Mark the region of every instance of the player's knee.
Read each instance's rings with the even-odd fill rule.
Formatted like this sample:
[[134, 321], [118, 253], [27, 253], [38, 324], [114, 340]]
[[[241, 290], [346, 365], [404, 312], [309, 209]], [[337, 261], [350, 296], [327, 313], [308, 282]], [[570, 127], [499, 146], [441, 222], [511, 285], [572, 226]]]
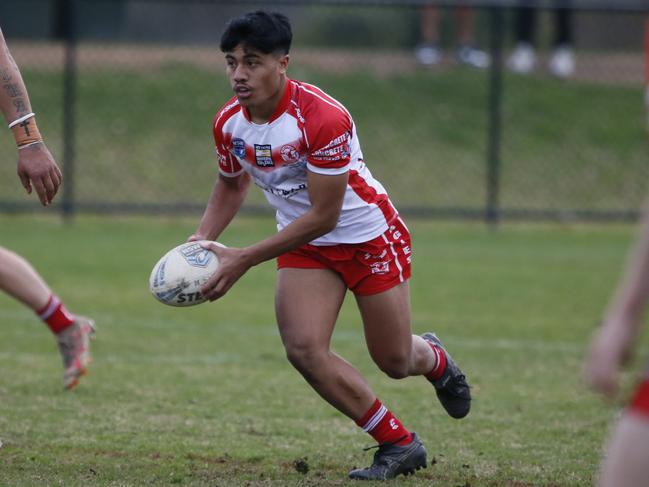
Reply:
[[378, 366], [385, 374], [394, 379], [402, 379], [409, 376], [409, 362], [408, 357], [403, 356], [393, 356], [380, 359], [376, 362]]
[[306, 345], [298, 345], [294, 344], [290, 345], [285, 345], [285, 349], [287, 358], [292, 365], [309, 381], [315, 379], [317, 376], [318, 371], [322, 369], [322, 354], [317, 348]]

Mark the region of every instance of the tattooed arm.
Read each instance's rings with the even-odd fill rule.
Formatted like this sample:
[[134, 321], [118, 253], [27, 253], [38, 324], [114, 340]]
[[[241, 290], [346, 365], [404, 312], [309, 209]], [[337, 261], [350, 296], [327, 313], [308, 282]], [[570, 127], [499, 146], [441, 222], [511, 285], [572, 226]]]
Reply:
[[22, 77], [18, 68], [9, 50], [1, 30], [0, 33], [0, 79], [2, 82], [2, 93], [0, 96], [0, 108], [4, 115], [6, 122], [8, 123], [31, 112], [31, 107]]
[[19, 153], [17, 172], [23, 186], [29, 195], [34, 187], [41, 203], [45, 206], [49, 205], [57, 192], [62, 180], [62, 175], [60, 169], [42, 140], [32, 110], [27, 90], [18, 67], [9, 50], [1, 30], [0, 32], [0, 108], [7, 123], [17, 122], [12, 129], [18, 148]]

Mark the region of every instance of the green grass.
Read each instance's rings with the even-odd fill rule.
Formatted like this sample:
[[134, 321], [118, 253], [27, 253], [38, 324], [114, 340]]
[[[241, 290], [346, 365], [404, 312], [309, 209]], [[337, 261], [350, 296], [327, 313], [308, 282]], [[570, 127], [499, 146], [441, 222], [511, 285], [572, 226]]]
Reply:
[[[72, 310], [94, 316], [99, 326], [91, 372], [74, 392], [62, 391], [60, 361], [52, 337], [29, 310], [0, 294], [0, 440], [0, 485], [106, 485], [331, 486], [354, 485], [345, 481], [347, 469], [369, 463], [371, 439], [317, 396], [286, 361], [273, 319], [274, 263], [270, 262], [253, 269], [219, 302], [183, 309], [162, 306], [148, 294], [147, 277], [158, 256], [194, 231], [196, 219], [80, 218], [70, 225], [50, 218], [1, 216], [2, 244], [28, 257]], [[381, 398], [424, 441], [434, 464], [398, 485], [481, 486], [591, 486], [602, 442], [618, 407], [607, 406], [585, 389], [580, 374], [585, 344], [617, 280], [632, 233], [629, 226], [593, 226], [507, 225], [494, 232], [478, 224], [445, 224], [410, 221], [414, 242], [414, 274], [411, 282], [414, 332], [435, 331], [442, 337], [470, 379], [475, 397], [471, 414], [460, 422], [447, 417], [423, 379], [394, 381], [381, 374], [367, 355], [353, 298], [344, 303], [332, 347], [358, 367]], [[245, 245], [275, 231], [271, 219], [238, 218], [220, 239], [228, 245]], [[633, 381], [627, 375], [624, 388], [628, 392]], [[309, 472], [298, 472], [306, 463]]]
[[[130, 69], [107, 63], [100, 68], [82, 70], [78, 82], [75, 193], [79, 202], [148, 203], [172, 203], [186, 202], [202, 204], [209, 193], [216, 169], [210, 123], [217, 110], [231, 95], [215, 51], [213, 68], [200, 67], [184, 61], [149, 66], [144, 58], [142, 68]], [[521, 77], [505, 75], [503, 101], [501, 203], [506, 208], [606, 210], [638, 209], [646, 189], [647, 153], [642, 88], [572, 81], [562, 83], [545, 76]], [[365, 158], [372, 171], [389, 189], [393, 200], [401, 207], [458, 207], [480, 209], [485, 200], [488, 86], [486, 72], [463, 69], [432, 70], [390, 69], [384, 76], [363, 68], [351, 69], [343, 60], [340, 69], [320, 70], [299, 61], [291, 66], [290, 76], [317, 84], [348, 107], [356, 122]], [[56, 155], [62, 157], [62, 78], [59, 71], [24, 69], [42, 130]], [[26, 201], [15, 181], [13, 164], [0, 166], [0, 188], [3, 200]], [[16, 157], [10, 136], [0, 139], [0, 156], [9, 161]], [[385, 64], [412, 54], [397, 52], [385, 55]], [[254, 193], [251, 203], [264, 203], [260, 193]]]

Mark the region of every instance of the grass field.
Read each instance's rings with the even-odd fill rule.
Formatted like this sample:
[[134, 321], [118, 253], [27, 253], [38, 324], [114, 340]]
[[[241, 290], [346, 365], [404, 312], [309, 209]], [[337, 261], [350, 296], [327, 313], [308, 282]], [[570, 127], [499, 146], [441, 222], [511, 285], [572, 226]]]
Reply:
[[[318, 398], [286, 361], [273, 320], [274, 264], [269, 262], [250, 271], [220, 302], [180, 310], [159, 304], [148, 294], [147, 281], [151, 267], [162, 253], [192, 232], [197, 219], [80, 218], [68, 226], [50, 218], [0, 216], [1, 242], [31, 260], [72, 310], [94, 316], [99, 326], [91, 372], [72, 393], [62, 391], [60, 360], [52, 338], [29, 310], [0, 295], [0, 485], [80, 485], [344, 486], [348, 469], [369, 463], [372, 453], [361, 450], [373, 442], [352, 423]], [[620, 405], [607, 406], [586, 390], [579, 375], [585, 343], [618, 277], [633, 230], [627, 226], [585, 226], [507, 225], [494, 232], [479, 225], [410, 221], [414, 238], [413, 323], [414, 332], [437, 331], [468, 375], [475, 397], [471, 414], [460, 422], [446, 416], [426, 382], [417, 378], [396, 382], [381, 374], [368, 357], [352, 298], [343, 308], [333, 342], [334, 349], [360, 368], [381, 399], [425, 441], [432, 464], [412, 478], [399, 480], [399, 485], [520, 487], [537, 486], [591, 486], [606, 430]], [[272, 220], [246, 218], [235, 221], [221, 240], [228, 245], [243, 245], [275, 231]], [[632, 386], [632, 374], [625, 378], [625, 392]]]

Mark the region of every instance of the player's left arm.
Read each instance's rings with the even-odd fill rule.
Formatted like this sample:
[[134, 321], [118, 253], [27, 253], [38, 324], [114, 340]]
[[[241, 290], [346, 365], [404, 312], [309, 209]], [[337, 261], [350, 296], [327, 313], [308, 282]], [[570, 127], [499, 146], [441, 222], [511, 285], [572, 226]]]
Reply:
[[2, 84], [0, 91], [0, 110], [3, 114], [12, 131], [18, 147], [18, 159], [17, 172], [23, 186], [29, 195], [32, 191], [32, 186], [36, 191], [40, 201], [44, 206], [50, 205], [62, 181], [62, 172], [43, 141], [36, 124], [35, 116], [32, 110], [27, 90], [19, 69], [9, 50], [1, 30], [0, 31], [0, 77]]
[[326, 234], [335, 228], [339, 219], [348, 180], [348, 172], [336, 175], [325, 175], [308, 171], [308, 189], [311, 206], [310, 210], [287, 226], [275, 235], [242, 250], [251, 264], [255, 265], [278, 256]]
[[309, 171], [307, 177], [309, 197], [311, 202], [311, 208], [307, 212], [277, 233], [272, 236], [245, 248], [221, 248], [214, 245], [208, 246], [219, 258], [219, 269], [204, 286], [201, 291], [206, 298], [212, 301], [223, 296], [229, 289], [250, 267], [271, 259], [311, 241], [333, 230], [337, 224], [340, 215], [348, 179], [348, 172], [334, 175], [325, 175]]

